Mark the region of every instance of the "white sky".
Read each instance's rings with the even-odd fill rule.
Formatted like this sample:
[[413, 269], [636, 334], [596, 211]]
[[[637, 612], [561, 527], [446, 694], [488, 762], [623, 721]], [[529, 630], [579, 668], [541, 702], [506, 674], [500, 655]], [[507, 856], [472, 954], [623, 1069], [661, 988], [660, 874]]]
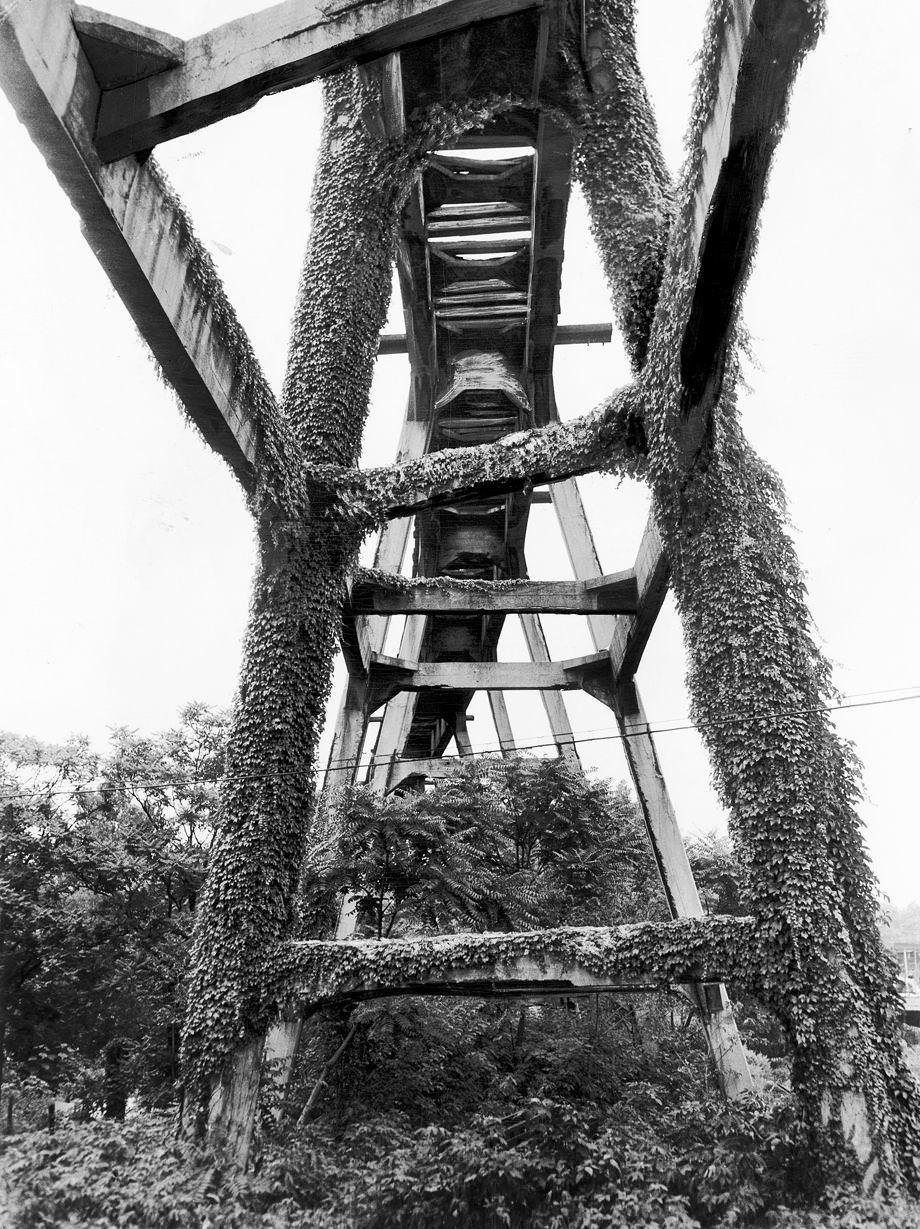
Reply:
[[[83, 731], [100, 743], [116, 723], [151, 732], [169, 726], [186, 700], [229, 703], [235, 687], [253, 558], [250, 523], [236, 482], [185, 424], [128, 316], [82, 239], [75, 215], [4, 99], [0, 98], [5, 190], [0, 195], [0, 376], [5, 464], [0, 500], [6, 597], [0, 606], [0, 728], [56, 740]], [[744, 308], [761, 369], [752, 369], [743, 417], [750, 438], [784, 477], [820, 639], [846, 695], [920, 689], [916, 610], [920, 592], [916, 564], [918, 429], [916, 384], [919, 181], [916, 131], [920, 109], [912, 51], [920, 42], [920, 10], [912, 0], [834, 0], [828, 32], [802, 72], [763, 218], [761, 247]], [[280, 386], [289, 320], [307, 228], [306, 207], [320, 124], [318, 90], [310, 87], [265, 100], [246, 114], [161, 148], [159, 153], [214, 256], [273, 385]], [[895, 905], [920, 898], [915, 767], [920, 721], [919, 701], [860, 708], [838, 717], [839, 730], [855, 743], [866, 767], [865, 823], [879, 878]], [[641, 50], [670, 165], [678, 166], [704, 0], [639, 0]], [[599, 476], [580, 483], [607, 571], [631, 565], [645, 518], [645, 494]], [[691, 732], [664, 734], [657, 743], [683, 829], [706, 830], [722, 823], [698, 737]], [[639, 676], [652, 724], [687, 715], [679, 624], [670, 605], [659, 620]], [[556, 391], [564, 418], [587, 410], [628, 375], [621, 348], [559, 348]], [[571, 208], [563, 289], [563, 322], [609, 320], [611, 311], [578, 199]], [[251, 10], [251, 0], [111, 0], [122, 15], [186, 36]], [[406, 400], [406, 359], [379, 359], [366, 452], [367, 463], [389, 462]], [[570, 576], [549, 508], [533, 513], [528, 562], [536, 578]], [[508, 696], [519, 741], [544, 741], [548, 729], [533, 695]], [[552, 652], [563, 657], [590, 650], [580, 619], [546, 619]], [[588, 697], [568, 695], [575, 731], [610, 731], [612, 715]], [[613, 740], [585, 745], [585, 760], [616, 779], [626, 774], [621, 751]], [[474, 705], [473, 744], [494, 744], [485, 697]], [[509, 624], [500, 655], [523, 660], [523, 640]], [[388, 327], [402, 331], [398, 301]]]

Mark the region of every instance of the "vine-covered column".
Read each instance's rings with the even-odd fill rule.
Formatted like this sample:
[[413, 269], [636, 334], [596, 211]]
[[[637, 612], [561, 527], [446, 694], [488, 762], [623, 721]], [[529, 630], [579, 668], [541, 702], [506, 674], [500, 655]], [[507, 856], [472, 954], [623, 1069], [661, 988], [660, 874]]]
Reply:
[[[258, 564], [222, 795], [222, 827], [197, 921], [183, 1055], [187, 1119], [202, 1128], [214, 1082], [228, 1079], [228, 1061], [237, 1052], [230, 1085], [258, 1082], [258, 1040], [273, 1015], [280, 987], [270, 952], [290, 931], [304, 836], [313, 799], [316, 750], [328, 697], [346, 575], [360, 538], [333, 499], [313, 508], [304, 493], [310, 460], [355, 464], [366, 414], [378, 335], [387, 311], [400, 187], [385, 173], [389, 152], [364, 121], [363, 111], [375, 100], [354, 71], [326, 82], [324, 133], [313, 194], [311, 235], [296, 305], [282, 411], [303, 452], [263, 457], [252, 509], [257, 525]], [[249, 1111], [231, 1086], [216, 1102], [212, 1133], [247, 1133]], [[238, 1052], [248, 1044], [251, 1052], [241, 1066]]]
[[920, 1100], [904, 1060], [895, 969], [881, 942], [879, 896], [855, 807], [860, 795], [859, 767], [851, 748], [835, 732], [825, 709], [833, 697], [830, 667], [813, 640], [802, 573], [785, 525], [783, 494], [778, 478], [745, 443], [737, 419], [732, 374], [715, 413], [707, 455], [686, 475], [672, 461], [679, 454], [680, 398], [671, 372], [655, 371], [646, 417], [650, 443], [650, 479], [687, 645], [692, 710], [707, 746], [747, 883], [746, 910], [757, 920], [755, 956], [764, 1000], [775, 1009], [790, 1031], [795, 1087], [814, 1126], [829, 1126], [851, 1142], [869, 1180], [917, 1186], [920, 1151]]
[[436, 107], [397, 145], [385, 141], [368, 121], [379, 99], [356, 69], [326, 80], [324, 129], [313, 194], [311, 235], [297, 299], [281, 411], [292, 437], [285, 448], [268, 440], [259, 465], [252, 507], [257, 529], [258, 565], [222, 792], [221, 830], [197, 916], [183, 1053], [186, 1125], [225, 1142], [245, 1160], [258, 1096], [262, 1036], [286, 990], [278, 946], [291, 935], [296, 887], [314, 789], [316, 751], [327, 703], [345, 585], [363, 530], [333, 490], [310, 502], [311, 473], [318, 465], [354, 466], [358, 459], [379, 336], [388, 308], [397, 224], [401, 207], [421, 160], [449, 134], [486, 119], [501, 101], [490, 99], [451, 109]]
[[[581, 128], [577, 166], [626, 342], [640, 381], [648, 478], [684, 627], [693, 711], [706, 743], [748, 883], [748, 910], [757, 920], [751, 961], [759, 968], [762, 995], [785, 1021], [791, 1038], [796, 1088], [815, 1128], [830, 1127], [852, 1142], [868, 1180], [917, 1186], [920, 1175], [920, 1108], [917, 1087], [903, 1060], [895, 970], [881, 943], [879, 897], [855, 807], [860, 795], [859, 767], [851, 750], [835, 733], [825, 709], [833, 694], [830, 667], [814, 642], [800, 566], [786, 528], [782, 485], [744, 440], [736, 410], [737, 367], [730, 348], [725, 381], [700, 453], [687, 458], [684, 435], [689, 402], [680, 371], [681, 322], [688, 318], [695, 264], [685, 247], [700, 161], [692, 155], [674, 198], [681, 208], [672, 222], [672, 201], [636, 59], [633, 0], [598, 0], [588, 9], [587, 55], [571, 87]], [[713, 57], [726, 6], [713, 3], [691, 137], [702, 131], [719, 66]], [[815, 33], [821, 27], [822, 7], [811, 4]]]
[[616, 316], [633, 369], [640, 371], [645, 361], [651, 325], [658, 296], [673, 205], [673, 189], [658, 138], [657, 125], [637, 59], [634, 0], [589, 0], [586, 9], [584, 43], [567, 48], [572, 71], [567, 74], [564, 106], [575, 129], [574, 174], [587, 202], [591, 227], [604, 268]]

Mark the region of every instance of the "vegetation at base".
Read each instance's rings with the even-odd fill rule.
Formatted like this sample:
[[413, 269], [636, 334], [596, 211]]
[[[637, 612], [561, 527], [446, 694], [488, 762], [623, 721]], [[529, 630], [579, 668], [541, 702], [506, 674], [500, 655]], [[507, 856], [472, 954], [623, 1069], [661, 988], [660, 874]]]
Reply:
[[402, 1113], [383, 1114], [338, 1133], [325, 1126], [309, 1126], [267, 1150], [258, 1173], [241, 1178], [220, 1161], [175, 1137], [174, 1124], [166, 1114], [146, 1113], [123, 1123], [97, 1122], [7, 1143], [0, 1154], [0, 1180], [15, 1190], [9, 1229], [49, 1229], [63, 1225], [111, 1229], [391, 1229], [434, 1229], [453, 1224], [479, 1229], [506, 1226], [542, 1229], [710, 1229], [760, 1225], [781, 1229], [914, 1229], [918, 1206], [898, 1201], [888, 1204], [865, 1200], [846, 1187], [835, 1187], [818, 1208], [805, 1209], [792, 1186], [810, 1160], [785, 1109], [727, 1108], [713, 1100], [683, 1095], [677, 1079], [668, 1086], [638, 1083], [608, 1111], [535, 1097], [513, 1114], [479, 1110], [460, 1123], [416, 1127]]
[[[324, 1013], [309, 1024], [281, 1126], [266, 1121], [254, 1171], [247, 1176], [176, 1134], [176, 1089], [168, 1042], [181, 1018], [190, 924], [214, 834], [214, 784], [222, 763], [226, 725], [222, 716], [192, 705], [178, 729], [151, 740], [118, 730], [106, 755], [94, 756], [81, 741], [59, 749], [8, 737], [2, 745], [4, 828], [47, 854], [40, 874], [17, 881], [8, 860], [3, 866], [3, 899], [46, 919], [31, 948], [26, 930], [5, 929], [4, 957], [37, 966], [10, 1003], [6, 1096], [15, 1095], [14, 1135], [0, 1139], [0, 1223], [18, 1229], [84, 1226], [100, 1229], [388, 1228], [622, 1226], [692, 1229], [750, 1225], [896, 1229], [917, 1223], [917, 1207], [863, 1202], [853, 1191], [846, 1153], [809, 1133], [790, 1093], [782, 1029], [753, 1001], [738, 1002], [759, 1096], [728, 1106], [720, 1098], [698, 1021], [680, 995], [557, 997], [532, 1002], [397, 998]], [[297, 926], [301, 937], [328, 936], [343, 889], [357, 900], [359, 933], [369, 940], [456, 931], [515, 933], [526, 927], [661, 920], [667, 915], [642, 827], [627, 790], [584, 778], [559, 758], [464, 762], [432, 790], [382, 799], [364, 790], [347, 791], [313, 819], [312, 859], [303, 866]], [[741, 912], [740, 875], [724, 840], [710, 836], [689, 851], [707, 908], [724, 914]], [[106, 1083], [106, 1056], [114, 1041], [122, 1045], [121, 1084]], [[57, 1130], [47, 1130], [47, 1103], [58, 1098]], [[130, 920], [143, 915], [148, 924], [135, 942]]]

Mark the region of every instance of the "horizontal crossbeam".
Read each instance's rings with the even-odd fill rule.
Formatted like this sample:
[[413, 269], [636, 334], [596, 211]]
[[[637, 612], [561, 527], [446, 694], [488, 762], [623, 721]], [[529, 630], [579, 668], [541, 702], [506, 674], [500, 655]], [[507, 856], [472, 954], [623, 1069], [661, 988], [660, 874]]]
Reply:
[[579, 689], [599, 671], [609, 672], [609, 654], [603, 653], [556, 662], [472, 662], [468, 661], [412, 662], [375, 653], [371, 655], [369, 682], [371, 696], [370, 707], [374, 709], [401, 691], [466, 691], [543, 690], [554, 691]]
[[493, 997], [668, 990], [689, 982], [715, 983], [735, 974], [752, 939], [753, 923], [749, 918], [713, 917], [604, 927], [574, 927], [523, 933], [445, 935], [407, 940], [298, 941], [289, 945], [286, 952], [292, 996], [309, 1009], [343, 1001], [412, 994]]
[[377, 614], [453, 614], [538, 613], [580, 615], [599, 613], [636, 613], [638, 606], [638, 592], [635, 574], [631, 571], [601, 576], [591, 581], [559, 582], [520, 580], [494, 582], [467, 582], [440, 578], [410, 582], [401, 577], [374, 574], [372, 579], [357, 579], [351, 591], [350, 604], [354, 613]]
[[100, 155], [106, 162], [149, 149], [161, 142], [183, 136], [251, 107], [265, 95], [300, 85], [358, 62], [378, 58], [407, 46], [479, 22], [535, 7], [539, 0], [362, 0], [334, 0], [330, 3], [305, 3], [301, 0], [290, 0], [225, 24], [185, 42], [182, 64], [133, 83], [104, 91], [100, 107], [95, 141]]
[[[556, 328], [554, 337], [555, 345], [604, 344], [610, 343], [612, 336], [612, 325], [608, 323], [589, 323], [577, 325], [561, 325]], [[382, 356], [407, 353], [407, 341], [406, 334], [381, 334], [378, 355]], [[507, 248], [513, 245], [505, 244]]]
[[392, 792], [412, 778], [422, 777], [428, 780], [436, 780], [445, 776], [456, 767], [457, 761], [440, 756], [420, 759], [393, 759], [386, 782], [386, 792]]

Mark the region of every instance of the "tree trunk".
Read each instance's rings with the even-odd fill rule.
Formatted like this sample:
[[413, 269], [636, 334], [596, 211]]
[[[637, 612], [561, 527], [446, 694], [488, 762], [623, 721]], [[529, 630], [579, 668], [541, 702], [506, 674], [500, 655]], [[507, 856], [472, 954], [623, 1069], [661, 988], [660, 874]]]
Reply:
[[0, 1104], [2, 1104], [2, 1096], [5, 1073], [5, 1047], [7, 1020], [8, 989], [6, 976], [0, 976]]
[[127, 1048], [123, 1039], [117, 1038], [106, 1044], [104, 1051], [104, 1065], [103, 1096], [105, 1117], [123, 1121], [126, 1110], [128, 1089], [125, 1063], [127, 1056]]

